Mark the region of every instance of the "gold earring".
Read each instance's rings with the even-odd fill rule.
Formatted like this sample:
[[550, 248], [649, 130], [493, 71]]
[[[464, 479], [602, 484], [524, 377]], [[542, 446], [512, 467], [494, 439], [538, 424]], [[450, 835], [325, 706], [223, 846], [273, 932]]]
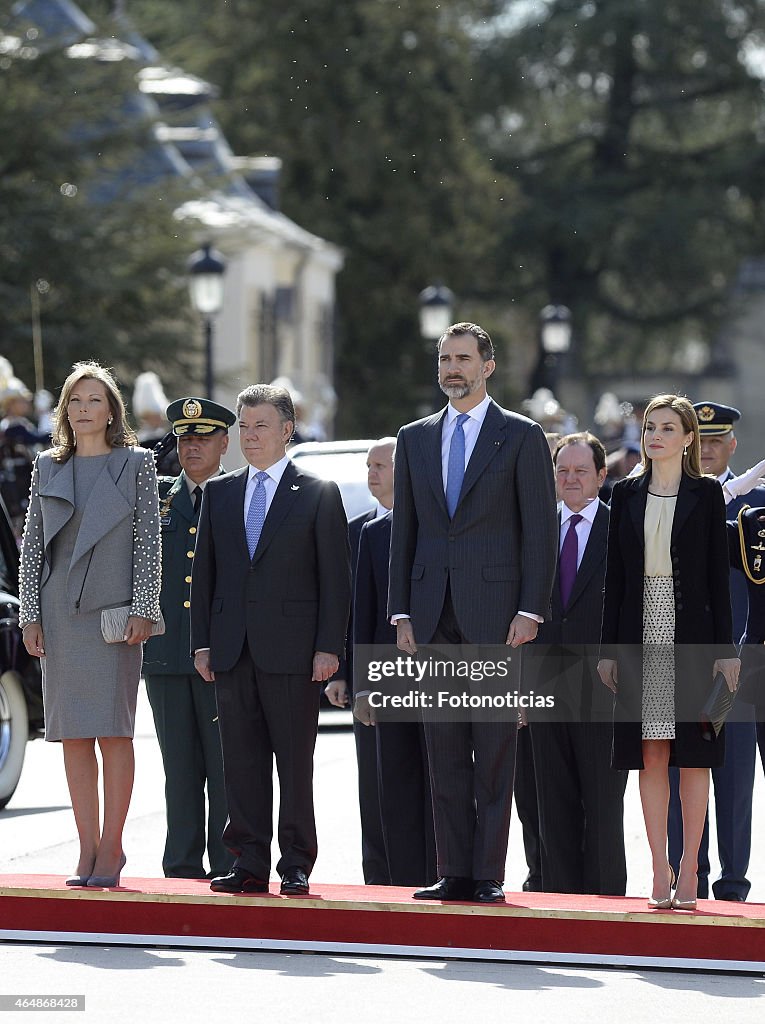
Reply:
[[111, 425], [113, 421], [113, 417], [111, 416], [109, 416], [107, 423], [108, 427], [109, 426]]

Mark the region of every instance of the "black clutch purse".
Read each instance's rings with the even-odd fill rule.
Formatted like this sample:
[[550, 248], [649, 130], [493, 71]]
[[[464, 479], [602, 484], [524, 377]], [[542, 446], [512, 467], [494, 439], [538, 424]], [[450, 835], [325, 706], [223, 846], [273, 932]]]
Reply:
[[718, 736], [733, 706], [735, 698], [735, 692], [730, 691], [725, 678], [721, 671], [715, 676], [710, 694], [701, 711], [701, 725], [702, 735], [705, 740], [711, 741]]

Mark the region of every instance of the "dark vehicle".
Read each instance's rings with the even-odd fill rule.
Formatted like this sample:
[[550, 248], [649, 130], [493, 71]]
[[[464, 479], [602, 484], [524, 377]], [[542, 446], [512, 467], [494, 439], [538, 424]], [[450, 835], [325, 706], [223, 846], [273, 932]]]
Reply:
[[19, 626], [18, 575], [19, 567], [19, 552], [4, 503], [0, 502], [0, 809], [4, 808], [13, 795], [21, 775], [27, 740], [43, 736], [43, 711], [40, 662], [26, 653]]

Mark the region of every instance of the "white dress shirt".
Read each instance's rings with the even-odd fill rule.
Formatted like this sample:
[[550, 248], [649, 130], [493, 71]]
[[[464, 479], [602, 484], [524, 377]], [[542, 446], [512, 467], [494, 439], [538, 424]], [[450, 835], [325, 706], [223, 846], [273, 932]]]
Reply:
[[[264, 471], [268, 474], [263, 482], [266, 492], [266, 502], [265, 515], [267, 515], [276, 490], [283, 474], [290, 460], [286, 454], [284, 457]], [[257, 485], [256, 474], [261, 471], [251, 465], [249, 465], [248, 478], [245, 490], [243, 514], [246, 532], [247, 515], [254, 491]]]
[[[465, 467], [467, 467], [471, 455], [474, 449], [491, 400], [487, 393], [483, 401], [470, 410], [467, 414], [469, 418], [463, 422], [463, 431], [465, 439]], [[447, 406], [447, 410], [442, 429], [442, 475], [444, 492], [446, 492], [448, 473], [449, 451], [452, 438], [456, 425], [456, 421], [460, 413], [450, 402]]]
[[[491, 397], [487, 394], [484, 399], [467, 413], [468, 417], [462, 424], [465, 441], [465, 468], [468, 464], [474, 449], [491, 401]], [[449, 401], [442, 428], [442, 448], [441, 452], [443, 488], [446, 494], [448, 473], [449, 451], [452, 438], [460, 412]], [[530, 618], [539, 623], [544, 621], [543, 617], [519, 609], [518, 614]], [[391, 616], [391, 624], [395, 625], [398, 620], [411, 618], [406, 614], [397, 613]]]
[[[289, 461], [289, 456], [285, 455], [282, 459], [271, 466], [265, 471], [268, 475], [263, 482], [266, 490], [266, 516], [278, 485]], [[257, 484], [255, 477], [259, 470], [250, 464], [249, 468], [244, 500], [244, 514], [245, 536], [246, 532], [247, 516], [253, 493]], [[201, 653], [209, 650], [209, 648], [197, 648], [194, 653]], [[204, 489], [207, 481], [200, 485]], [[187, 478], [187, 483], [191, 482]]]

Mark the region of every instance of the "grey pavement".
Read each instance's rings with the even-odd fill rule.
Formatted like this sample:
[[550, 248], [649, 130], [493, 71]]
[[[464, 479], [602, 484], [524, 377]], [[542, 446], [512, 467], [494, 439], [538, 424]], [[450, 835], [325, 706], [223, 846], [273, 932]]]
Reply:
[[[446, 1023], [498, 1012], [534, 1017], [536, 1022], [585, 1021], [598, 1016], [630, 1024], [656, 1017], [672, 1023], [720, 1013], [731, 1021], [762, 1021], [765, 980], [761, 977], [657, 971], [620, 970], [328, 955], [0, 944], [0, 993], [86, 994], [86, 1020], [198, 1021], [230, 1018], [263, 1021], [406, 1022], [425, 1018]], [[22, 781], [7, 809], [0, 813], [0, 873], [67, 873], [75, 866], [77, 846], [58, 744], [29, 743]], [[320, 851], [313, 878], [325, 882], [362, 883], [353, 737], [348, 728], [328, 727], [321, 730], [317, 746], [315, 783]], [[136, 732], [136, 785], [125, 835], [126, 877], [156, 877], [160, 872], [164, 828], [162, 767], [150, 711], [142, 688]], [[628, 895], [645, 896], [651, 880], [635, 774], [630, 774], [625, 815], [628, 862]], [[755, 829], [751, 862], [752, 900], [765, 902], [765, 783], [758, 763], [755, 791]], [[505, 888], [518, 890], [525, 875], [520, 828], [513, 819]], [[28, 1019], [25, 1013], [0, 1011], [0, 1021]], [[344, 719], [343, 713], [328, 712], [322, 718], [336, 723]], [[43, 1019], [59, 1019], [63, 1013], [48, 1012]], [[712, 840], [713, 876], [717, 864]]]

